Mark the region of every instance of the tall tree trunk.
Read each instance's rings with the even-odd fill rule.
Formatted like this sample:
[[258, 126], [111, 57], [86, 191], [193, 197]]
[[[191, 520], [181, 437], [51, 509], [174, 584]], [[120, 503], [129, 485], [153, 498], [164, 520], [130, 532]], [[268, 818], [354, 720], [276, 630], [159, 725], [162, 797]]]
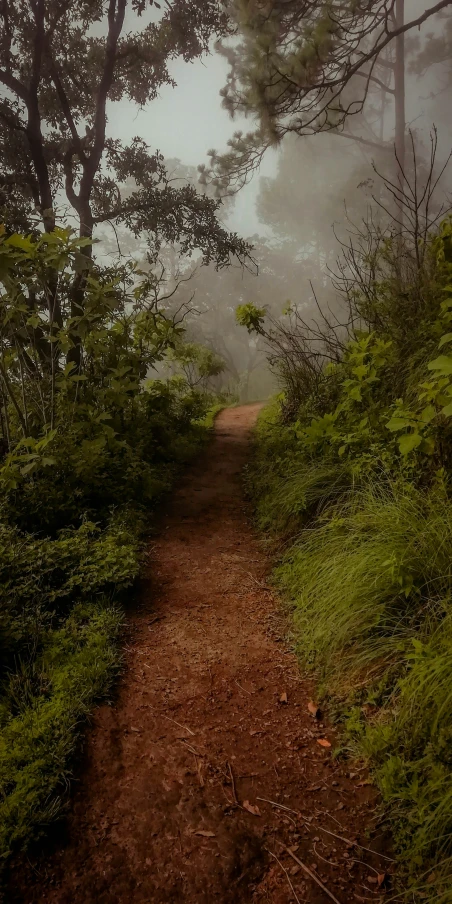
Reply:
[[[396, 37], [396, 56], [394, 74], [395, 106], [395, 145], [398, 162], [397, 167], [397, 183], [400, 191], [401, 197], [398, 203], [398, 216], [401, 227], [403, 223], [403, 201], [405, 158], [405, 133], [406, 129], [405, 114], [405, 40], [404, 33]], [[396, 28], [404, 26], [404, 10], [405, 0], [396, 0]]]

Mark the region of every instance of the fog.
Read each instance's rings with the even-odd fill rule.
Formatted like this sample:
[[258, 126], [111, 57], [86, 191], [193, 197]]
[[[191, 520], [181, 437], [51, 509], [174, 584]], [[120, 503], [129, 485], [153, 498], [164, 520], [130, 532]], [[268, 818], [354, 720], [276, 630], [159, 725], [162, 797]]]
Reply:
[[[374, 167], [387, 175], [393, 166], [394, 104], [390, 94], [385, 94], [386, 107], [380, 109], [378, 91], [370, 91], [363, 112], [349, 120], [342, 134], [327, 133], [310, 136], [287, 136], [278, 146], [268, 150], [246, 185], [220, 208], [219, 218], [228, 228], [249, 239], [254, 248], [251, 261], [244, 268], [235, 263], [228, 269], [217, 273], [213, 267], [201, 268], [198, 260], [182, 260], [169, 249], [162, 252], [165, 263], [165, 290], [174, 287], [182, 274], [191, 276], [189, 283], [183, 283], [175, 296], [174, 306], [186, 305], [185, 327], [189, 339], [203, 343], [217, 352], [225, 362], [225, 371], [218, 383], [237, 392], [243, 399], [266, 396], [275, 383], [268, 375], [263, 343], [250, 337], [235, 321], [236, 305], [252, 302], [279, 317], [288, 302], [309, 312], [314, 302], [314, 293], [320, 306], [335, 305], [329, 273], [340, 250], [338, 236], [344, 238], [351, 223], [360, 222], [374, 205], [373, 196], [380, 191]], [[174, 179], [198, 185], [198, 165], [206, 162], [209, 148], [222, 153], [235, 129], [250, 130], [256, 122], [239, 115], [233, 121], [221, 103], [219, 93], [227, 80], [228, 64], [224, 56], [213, 49], [203, 60], [188, 64], [179, 58], [169, 66], [175, 85], [162, 88], [157, 99], [140, 109], [125, 99], [109, 106], [109, 132], [126, 142], [138, 135], [163, 154]], [[419, 161], [427, 160], [432, 127], [438, 130], [438, 165], [445, 159], [450, 148], [452, 133], [449, 109], [451, 81], [451, 59], [436, 47], [433, 41], [450, 32], [450, 18], [435, 18], [407, 35], [405, 45], [405, 101], [406, 135], [412, 135]], [[143, 259], [145, 247], [121, 234], [121, 240], [138, 259]], [[407, 4], [406, 16], [412, 18], [425, 10], [425, 4], [413, 1]], [[439, 189], [443, 201], [451, 180], [446, 175]], [[427, 62], [422, 56], [426, 47], [431, 47]], [[354, 81], [348, 91], [359, 90]], [[106, 244], [115, 247], [111, 235]]]

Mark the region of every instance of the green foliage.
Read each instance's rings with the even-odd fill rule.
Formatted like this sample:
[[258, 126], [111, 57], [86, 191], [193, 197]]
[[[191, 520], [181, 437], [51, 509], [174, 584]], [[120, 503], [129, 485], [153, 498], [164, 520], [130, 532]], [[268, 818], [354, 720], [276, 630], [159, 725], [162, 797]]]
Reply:
[[[2, 435], [0, 456], [0, 855], [4, 860], [16, 846], [25, 847], [60, 810], [66, 797], [73, 754], [82, 725], [97, 698], [106, 692], [118, 665], [117, 636], [121, 621], [118, 605], [139, 574], [142, 548], [150, 511], [169, 487], [180, 466], [192, 456], [207, 432], [203, 419], [212, 403], [211, 396], [185, 379], [146, 380], [147, 374], [174, 347], [181, 348], [181, 327], [158, 309], [159, 284], [153, 274], [140, 272], [133, 264], [105, 269], [90, 262], [86, 273], [83, 312], [74, 313], [73, 284], [86, 261], [79, 258], [88, 241], [75, 238], [70, 230], [59, 229], [39, 237], [0, 234], [0, 428]], [[205, 374], [220, 366], [207, 350], [197, 349], [197, 361]], [[48, 293], [53, 293], [55, 318], [48, 317]]]
[[193, 390], [199, 387], [206, 392], [212, 388], [213, 378], [217, 377], [225, 370], [225, 363], [214, 351], [198, 343], [185, 341], [178, 339], [167, 353], [166, 357], [169, 362], [173, 363], [183, 376], [188, 387]]
[[[368, 760], [386, 804], [401, 862], [406, 900], [430, 900], [450, 904], [452, 879], [452, 761], [450, 757], [452, 705], [452, 506], [450, 484], [452, 444], [452, 360], [446, 351], [451, 338], [451, 223], [449, 219], [425, 241], [418, 270], [396, 240], [387, 239], [366, 265], [383, 278], [366, 282], [366, 266], [351, 289], [363, 329], [354, 331], [334, 365], [323, 362], [310, 391], [295, 406], [294, 383], [262, 413], [257, 427], [255, 458], [246, 478], [262, 528], [287, 541], [274, 577], [292, 606], [298, 652], [305, 666], [316, 671], [323, 695], [330, 697], [344, 730], [344, 747]], [[375, 263], [381, 252], [383, 271]]]
[[118, 667], [118, 655], [115, 642], [121, 626], [121, 616], [118, 609], [103, 600], [77, 604], [61, 627], [43, 633], [40, 652], [34, 661], [32, 670], [24, 669], [11, 676], [2, 700], [2, 729], [0, 735], [0, 857], [5, 860], [13, 848], [25, 847], [32, 837], [59, 814], [64, 803], [64, 788], [71, 776], [72, 759], [77, 743], [81, 720], [87, 718], [95, 700], [105, 693]]
[[239, 324], [247, 328], [248, 332], [259, 332], [260, 327], [265, 317], [265, 310], [251, 303], [239, 305], [236, 309], [236, 319]]

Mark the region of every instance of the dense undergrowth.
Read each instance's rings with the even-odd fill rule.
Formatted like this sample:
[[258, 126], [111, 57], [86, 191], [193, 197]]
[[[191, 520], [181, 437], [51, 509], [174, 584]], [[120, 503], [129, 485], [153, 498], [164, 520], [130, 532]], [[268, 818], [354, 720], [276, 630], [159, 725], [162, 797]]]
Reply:
[[447, 350], [452, 338], [452, 223], [448, 219], [413, 242], [397, 234], [380, 234], [371, 254], [368, 244], [359, 259], [359, 276], [347, 274], [346, 293], [353, 319], [346, 333], [333, 335], [325, 330], [322, 354], [313, 353], [308, 332], [299, 338], [298, 357], [293, 352], [297, 335], [292, 331], [288, 350], [277, 327], [267, 328], [264, 312], [247, 305], [237, 313], [242, 323], [266, 336], [286, 389], [261, 414], [256, 433], [255, 460], [246, 477], [260, 527], [276, 538], [280, 551], [275, 579], [292, 605], [296, 643], [301, 659], [318, 677], [320, 694], [329, 698], [343, 727], [343, 747], [368, 758], [387, 809], [401, 863], [397, 895], [409, 901], [452, 902], [452, 506], [450, 474], [452, 447], [452, 357]]
[[[140, 570], [143, 545], [150, 525], [149, 516], [181, 467], [196, 451], [206, 434], [212, 415], [200, 419], [200, 412], [209, 402], [180, 397], [164, 386], [152, 386], [151, 397], [142, 403], [159, 401], [162, 408], [157, 418], [149, 412], [141, 436], [142, 444], [160, 437], [153, 455], [134, 449], [132, 473], [108, 458], [97, 468], [90, 508], [82, 509], [76, 525], [72, 511], [66, 515], [67, 527], [39, 528], [39, 505], [36, 504], [35, 531], [11, 525], [10, 498], [7, 518], [0, 526], [1, 663], [0, 726], [0, 854], [5, 859], [14, 848], [23, 847], [58, 815], [67, 798], [67, 787], [82, 726], [95, 701], [108, 692], [121, 664], [117, 641], [123, 618], [124, 591], [131, 587]], [[72, 509], [73, 498], [66, 468], [62, 466], [60, 475], [52, 474], [52, 487], [55, 492], [55, 479], [61, 482], [61, 494], [67, 493], [68, 509]], [[32, 489], [33, 500], [49, 496], [48, 480], [37, 478]], [[15, 505], [22, 523], [27, 502], [15, 493]], [[104, 479], [110, 491], [101, 500], [98, 483]], [[59, 518], [63, 517], [63, 505], [59, 507]]]
[[[119, 640], [126, 596], [138, 575], [152, 513], [179, 471], [204, 441], [218, 405], [206, 386], [200, 391], [177, 373], [168, 380], [146, 379], [154, 363], [182, 343], [182, 329], [151, 302], [157, 287], [130, 267], [104, 270], [90, 263], [83, 316], [71, 316], [71, 295], [80, 266], [80, 241], [67, 230], [57, 230], [53, 235], [0, 237], [0, 317], [2, 336], [0, 371], [0, 812], [0, 865], [14, 851], [26, 848], [61, 811], [68, 798], [67, 789], [82, 728], [96, 701], [107, 693], [120, 666]], [[45, 307], [48, 294], [57, 288], [65, 320], [52, 324]], [[200, 379], [206, 380], [209, 368], [203, 355]], [[26, 294], [33, 291], [34, 309]]]

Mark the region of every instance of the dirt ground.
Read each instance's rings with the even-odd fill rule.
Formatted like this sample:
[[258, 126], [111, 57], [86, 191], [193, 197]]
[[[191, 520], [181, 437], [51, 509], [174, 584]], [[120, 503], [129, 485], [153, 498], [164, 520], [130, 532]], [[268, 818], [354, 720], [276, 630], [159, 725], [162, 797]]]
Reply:
[[241, 487], [241, 472], [249, 454], [250, 431], [260, 406], [252, 405], [221, 412], [212, 441], [175, 492], [150, 553], [149, 574], [135, 611], [131, 613], [124, 668], [116, 703], [99, 707], [86, 742], [85, 765], [75, 793], [66, 829], [44, 858], [41, 854], [10, 888], [10, 900], [24, 904], [205, 904], [273, 904], [378, 901], [385, 896], [390, 865], [376, 813], [376, 794], [363, 771], [333, 757], [334, 737], [330, 727], [309, 710], [313, 689], [300, 673], [296, 658], [284, 639], [287, 628], [279, 602], [265, 581], [271, 564], [251, 526]]

